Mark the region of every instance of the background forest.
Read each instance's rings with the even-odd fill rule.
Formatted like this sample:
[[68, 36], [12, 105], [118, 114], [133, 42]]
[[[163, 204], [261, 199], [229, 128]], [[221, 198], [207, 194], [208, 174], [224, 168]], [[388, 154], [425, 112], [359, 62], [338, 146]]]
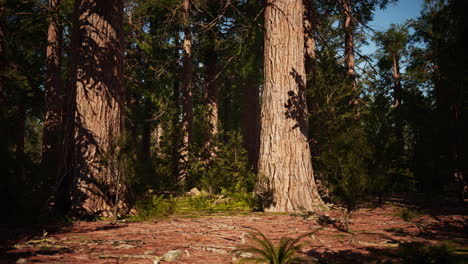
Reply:
[[[0, 0], [0, 152], [1, 198], [3, 211], [10, 212], [2, 222], [35, 221], [40, 215], [87, 214], [73, 208], [79, 197], [73, 193], [97, 185], [103, 197], [93, 202], [115, 206], [106, 216], [125, 213], [136, 204], [141, 206], [149, 193], [178, 195], [196, 187], [211, 194], [251, 197], [257, 185], [261, 127], [261, 106], [264, 77], [264, 55], [265, 25], [264, 14], [268, 0], [136, 0], [116, 1], [26, 0]], [[391, 196], [418, 191], [432, 198], [441, 195], [463, 200], [467, 190], [468, 56], [465, 43], [467, 2], [462, 0], [425, 0], [420, 17], [378, 32], [369, 27], [374, 11], [396, 3], [388, 0], [304, 0], [304, 31], [307, 115], [309, 126], [308, 139], [312, 156], [312, 165], [319, 192], [324, 201], [342, 204], [351, 210], [362, 201], [382, 201]], [[371, 56], [362, 55], [361, 48], [374, 40], [379, 50]], [[72, 178], [77, 168], [90, 170], [97, 178]], [[79, 120], [103, 141], [96, 143], [87, 133], [76, 128]], [[102, 111], [93, 119], [79, 119], [97, 111]], [[86, 10], [94, 8], [102, 17], [94, 17]], [[115, 38], [114, 44], [106, 46], [108, 38]], [[99, 143], [105, 151], [90, 147]], [[102, 98], [107, 98], [108, 105], [100, 104]], [[256, 201], [248, 201], [257, 209]], [[88, 39], [99, 40], [91, 45]], [[86, 153], [76, 157], [85, 148]], [[286, 149], [281, 155], [288, 157]]]

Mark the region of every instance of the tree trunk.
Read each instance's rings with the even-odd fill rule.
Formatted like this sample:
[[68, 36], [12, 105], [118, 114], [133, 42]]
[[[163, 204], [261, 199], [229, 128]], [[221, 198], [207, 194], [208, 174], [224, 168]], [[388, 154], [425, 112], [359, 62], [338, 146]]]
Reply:
[[399, 60], [398, 56], [394, 54], [393, 59], [393, 76], [394, 80], [393, 97], [393, 105], [395, 113], [395, 131], [397, 140], [398, 140], [399, 149], [403, 154], [404, 148], [404, 139], [403, 126], [401, 118], [399, 114], [398, 110], [401, 103], [401, 78]]
[[25, 142], [26, 120], [26, 110], [24, 98], [21, 98], [18, 107], [18, 112], [16, 118], [16, 127], [15, 131], [16, 139], [16, 150], [17, 172], [17, 181], [24, 185], [25, 181], [24, 167], [25, 159]]
[[214, 40], [215, 36], [211, 32], [208, 35], [208, 46], [205, 52], [205, 86], [204, 95], [205, 103], [208, 109], [208, 127], [209, 131], [208, 140], [206, 144], [207, 148], [212, 152], [214, 147], [213, 142], [215, 136], [218, 132], [218, 123], [219, 117], [218, 110], [219, 112], [218, 88], [216, 80], [217, 69], [216, 65], [217, 61], [217, 54], [215, 50], [215, 45]]
[[265, 12], [264, 81], [262, 97], [259, 166], [259, 180], [256, 191], [262, 199], [266, 210], [275, 212], [294, 211], [318, 211], [323, 203], [318, 193], [314, 180], [310, 151], [307, 138], [308, 132], [308, 117], [305, 93], [306, 82], [304, 64], [303, 5], [302, 0], [268, 0]]
[[352, 94], [350, 102], [355, 108], [357, 108], [358, 102], [358, 94], [356, 82], [355, 62], [353, 37], [354, 31], [354, 25], [352, 17], [351, 12], [350, 0], [343, 0], [344, 18], [345, 45], [344, 54], [344, 61], [346, 69], [346, 73], [351, 83], [352, 90]]
[[244, 147], [247, 150], [249, 163], [255, 172], [258, 172], [258, 160], [260, 140], [260, 111], [259, 88], [252, 77], [246, 79], [246, 81], [244, 85], [242, 101], [242, 131], [243, 135]]
[[315, 0], [304, 0], [304, 11], [305, 15], [304, 18], [305, 46], [305, 68], [307, 76], [307, 83], [308, 89], [314, 89], [316, 85], [316, 44], [315, 37], [316, 23]]
[[393, 58], [393, 70], [394, 86], [393, 103], [394, 109], [396, 109], [400, 106], [401, 102], [401, 78], [399, 60], [398, 56], [394, 55]]
[[182, 99], [182, 144], [180, 154], [180, 164], [181, 168], [179, 176], [178, 182], [185, 183], [187, 179], [189, 156], [189, 149], [192, 141], [193, 121], [193, 101], [192, 97], [193, 77], [193, 65], [192, 42], [192, 35], [190, 27], [190, 16], [191, 0], [183, 0], [183, 7], [184, 11], [183, 16], [184, 31], [183, 54], [183, 76]]
[[179, 117], [180, 95], [179, 84], [178, 80], [173, 80], [173, 103], [175, 108], [175, 112], [172, 121], [172, 136], [171, 134], [172, 140], [172, 165], [173, 183], [179, 184], [178, 180], [180, 179], [180, 170], [179, 172], [180, 166], [179, 162], [180, 160], [180, 148], [179, 141], [180, 143]]
[[[120, 136], [122, 127], [123, 97], [122, 75], [123, 67], [123, 30], [123, 5], [122, 0], [113, 1], [107, 0], [98, 1], [92, 0], [80, 0], [74, 7], [79, 16], [76, 35], [78, 43], [75, 53], [76, 62], [74, 80], [76, 91], [74, 174], [72, 189], [72, 214], [79, 215], [93, 215], [112, 216], [114, 212], [115, 197], [118, 191], [122, 196], [123, 183], [115, 180], [122, 174], [118, 167], [109, 165], [114, 157], [110, 153], [118, 151], [117, 141]], [[123, 203], [119, 206], [125, 207]]]
[[53, 13], [49, 24], [47, 41], [46, 60], [47, 71], [46, 75], [45, 98], [45, 117], [43, 125], [43, 138], [41, 164], [46, 177], [54, 180], [57, 176], [57, 166], [60, 156], [60, 145], [63, 134], [62, 127], [63, 101], [63, 91], [61, 79], [61, 67], [62, 45], [63, 36], [60, 24], [59, 17], [60, 0], [49, 0], [49, 6]]
[[153, 132], [153, 136], [155, 139], [155, 151], [156, 155], [158, 158], [162, 158], [163, 157], [162, 144], [162, 137], [164, 132], [163, 127], [163, 123], [162, 125], [161, 120], [158, 120], [158, 122]]
[[224, 84], [223, 109], [223, 116], [221, 121], [223, 130], [223, 142], [226, 143], [229, 141], [228, 133], [231, 129], [232, 119], [231, 121], [232, 103], [232, 86], [231, 81], [228, 77], [224, 80]]
[[150, 148], [151, 150], [151, 119], [150, 121], [151, 115], [151, 111], [150, 100], [148, 99], [146, 100], [145, 101], [145, 107], [144, 105], [145, 113], [145, 118], [143, 121], [143, 127], [141, 143], [141, 150], [142, 160], [147, 162], [150, 158], [151, 154]]
[[4, 167], [3, 167], [7, 161], [8, 155], [7, 125], [6, 118], [6, 114], [4, 94], [4, 80], [3, 73], [5, 69], [6, 62], [5, 57], [5, 35], [3, 27], [3, 19], [4, 7], [0, 7], [0, 160], [3, 160], [2, 165], [0, 165], [0, 173], [6, 176], [6, 171]]

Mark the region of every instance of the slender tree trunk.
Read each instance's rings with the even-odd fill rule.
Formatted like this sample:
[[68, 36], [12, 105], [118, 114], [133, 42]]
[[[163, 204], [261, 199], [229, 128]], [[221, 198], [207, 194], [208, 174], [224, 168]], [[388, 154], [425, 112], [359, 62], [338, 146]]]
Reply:
[[393, 58], [393, 72], [394, 84], [393, 93], [394, 91], [393, 99], [393, 103], [394, 109], [398, 108], [400, 106], [401, 102], [401, 78], [399, 60], [398, 56], [394, 55]]
[[309, 210], [314, 211], [319, 209], [323, 203], [318, 193], [314, 180], [310, 151], [307, 138], [308, 132], [308, 117], [305, 93], [306, 81], [304, 59], [303, 4], [302, 0], [268, 0], [265, 12], [264, 82], [262, 97], [259, 166], [259, 180], [256, 191], [262, 199], [266, 210], [276, 212]]
[[173, 180], [175, 184], [179, 184], [178, 180], [180, 179], [180, 163], [179, 165], [180, 159], [180, 133], [179, 118], [180, 110], [179, 112], [180, 100], [180, 91], [179, 82], [176, 80], [174, 80], [173, 85], [173, 103], [176, 109], [172, 121], [173, 130], [172, 133], [172, 158]]
[[[107, 0], [79, 0], [75, 10], [78, 14], [78, 25], [76, 26], [78, 42], [78, 46], [75, 55], [76, 62], [74, 80], [76, 93], [74, 172], [72, 196], [72, 214], [83, 215], [97, 215], [110, 216], [114, 214], [115, 195], [118, 189], [123, 190], [122, 182], [115, 182], [116, 175], [122, 175], [119, 169], [108, 165], [110, 159], [115, 157], [106, 157], [117, 148], [116, 143], [120, 136], [122, 127], [123, 95], [122, 75], [123, 67], [123, 5], [122, 0], [113, 1]], [[121, 195], [125, 195], [125, 191], [119, 191]], [[125, 197], [120, 201], [126, 201]], [[125, 207], [125, 203], [120, 206]]]
[[204, 98], [208, 111], [208, 138], [205, 147], [209, 151], [211, 156], [214, 156], [216, 150], [214, 141], [216, 136], [218, 132], [219, 114], [219, 105], [218, 94], [219, 96], [217, 81], [216, 82], [217, 68], [217, 54], [215, 48], [214, 38], [215, 37], [211, 30], [208, 36], [208, 43], [207, 47], [205, 51], [205, 77]]
[[150, 148], [151, 150], [151, 123], [150, 119], [151, 115], [151, 111], [150, 100], [146, 100], [145, 103], [144, 110], [145, 108], [145, 118], [143, 121], [142, 141], [141, 144], [142, 160], [147, 162], [150, 158], [151, 154]]
[[156, 154], [160, 159], [162, 156], [162, 137], [164, 132], [161, 121], [158, 121], [158, 122], [153, 132], [153, 137], [154, 135], [155, 141]]
[[178, 181], [183, 185], [187, 180], [190, 145], [192, 141], [193, 127], [193, 101], [192, 97], [193, 79], [193, 65], [192, 42], [192, 35], [190, 25], [191, 25], [190, 20], [191, 0], [183, 0], [183, 11], [184, 9], [183, 17], [184, 31], [183, 54], [183, 75], [182, 98], [182, 145], [180, 153], [181, 160], [180, 161], [181, 168]]
[[63, 91], [61, 79], [61, 68], [62, 46], [63, 36], [60, 24], [59, 17], [60, 0], [49, 0], [49, 6], [53, 13], [49, 24], [47, 41], [46, 62], [47, 69], [45, 93], [45, 117], [43, 125], [43, 138], [41, 163], [47, 178], [52, 179], [56, 179], [57, 175], [57, 166], [60, 156], [60, 146], [63, 134], [62, 127], [62, 116], [64, 108], [63, 103]]
[[[130, 140], [136, 144], [138, 136], [138, 132], [137, 125], [133, 120], [128, 120], [123, 124], [126, 132], [130, 136]], [[140, 104], [136, 94], [134, 93], [130, 93], [132, 94], [126, 94], [125, 104], [127, 109], [132, 109], [129, 111], [133, 111], [133, 110], [138, 108]]]
[[16, 187], [16, 178], [11, 176], [7, 168], [11, 165], [9, 153], [9, 143], [7, 129], [7, 120], [4, 93], [5, 84], [4, 71], [6, 67], [5, 50], [5, 34], [3, 26], [5, 8], [0, 5], [0, 180], [2, 183], [0, 186], [0, 203], [5, 212], [17, 210], [11, 201], [11, 200], [16, 198], [17, 193], [15, 193]]
[[242, 107], [242, 131], [244, 144], [244, 148], [247, 150], [249, 163], [255, 172], [258, 172], [258, 162], [260, 142], [260, 108], [259, 87], [254, 80], [253, 77], [249, 77], [246, 81], [243, 88]]
[[228, 77], [224, 82], [224, 90], [225, 90], [223, 98], [223, 117], [221, 122], [223, 126], [223, 140], [226, 144], [229, 140], [228, 133], [231, 129], [232, 99], [232, 86], [231, 81]]
[[393, 105], [396, 116], [395, 117], [395, 131], [399, 146], [400, 151], [403, 153], [404, 149], [404, 139], [403, 126], [401, 118], [398, 111], [399, 107], [401, 103], [401, 78], [399, 60], [398, 56], [394, 54], [393, 59], [393, 77], [394, 81], [393, 96]]
[[6, 63], [5, 56], [5, 35], [3, 25], [3, 19], [4, 7], [0, 7], [0, 160], [3, 160], [2, 165], [0, 165], [0, 173], [6, 176], [7, 175], [4, 166], [7, 161], [8, 155], [8, 145], [7, 126], [5, 109], [4, 88], [4, 72]]
[[304, 0], [304, 14], [305, 12], [304, 21], [305, 43], [305, 68], [308, 79], [307, 78], [307, 83], [308, 89], [314, 89], [316, 85], [316, 44], [315, 37], [316, 23], [315, 0]]
[[25, 143], [26, 121], [26, 108], [24, 98], [21, 98], [18, 107], [18, 113], [16, 117], [16, 127], [15, 131], [16, 137], [16, 152], [17, 170], [17, 174], [18, 182], [24, 184], [26, 179], [25, 178], [24, 170], [25, 156]]
[[358, 94], [356, 80], [355, 64], [354, 49], [353, 34], [354, 36], [354, 23], [351, 14], [351, 3], [350, 5], [351, 0], [343, 0], [344, 18], [345, 45], [344, 54], [344, 61], [346, 69], [346, 73], [351, 83], [352, 91], [352, 96], [350, 102], [355, 108], [357, 108], [358, 102]]
[[73, 24], [71, 40], [69, 73], [70, 77], [68, 85], [69, 89], [64, 90], [62, 120], [63, 136], [59, 152], [61, 155], [57, 165], [58, 176], [50, 196], [42, 208], [41, 213], [40, 220], [45, 222], [50, 216], [57, 215], [64, 215], [70, 212], [72, 202], [71, 192], [74, 182], [74, 172], [75, 166], [74, 162], [75, 150], [75, 123], [76, 101], [76, 83], [77, 79], [76, 74], [77, 64], [79, 53], [77, 48], [81, 45], [79, 35], [80, 22], [79, 24], [80, 15], [77, 11], [80, 4], [79, 0], [74, 2]]

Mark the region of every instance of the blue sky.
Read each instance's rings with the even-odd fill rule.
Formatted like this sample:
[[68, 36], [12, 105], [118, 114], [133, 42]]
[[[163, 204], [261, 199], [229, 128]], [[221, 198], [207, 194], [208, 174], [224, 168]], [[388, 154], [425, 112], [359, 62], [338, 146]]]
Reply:
[[374, 14], [374, 20], [369, 23], [369, 26], [379, 31], [387, 29], [392, 23], [404, 23], [407, 19], [414, 18], [418, 17], [422, 8], [423, 0], [400, 0], [396, 4], [392, 4], [388, 5], [386, 9], [382, 10], [378, 9]]
[[[382, 10], [379, 9], [375, 11], [373, 19], [368, 25], [375, 30], [379, 31], [383, 31], [389, 28], [390, 24], [402, 24], [407, 20], [413, 18], [417, 18], [420, 14], [423, 4], [423, 0], [399, 0], [396, 4], [392, 4], [388, 5], [386, 9]], [[371, 54], [375, 52], [375, 45], [371, 42], [368, 47], [362, 47], [363, 54]]]

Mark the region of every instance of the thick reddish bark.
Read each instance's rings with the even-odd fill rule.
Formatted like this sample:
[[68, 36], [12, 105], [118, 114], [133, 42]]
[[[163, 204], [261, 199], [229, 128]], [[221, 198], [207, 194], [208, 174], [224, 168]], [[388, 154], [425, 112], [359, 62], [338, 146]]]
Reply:
[[45, 175], [52, 179], [57, 177], [57, 166], [60, 156], [60, 146], [63, 132], [62, 129], [63, 100], [63, 91], [61, 79], [61, 67], [62, 45], [63, 34], [59, 19], [60, 0], [50, 0], [49, 5], [53, 15], [49, 23], [47, 42], [46, 59], [46, 68], [47, 66], [45, 93], [45, 117], [43, 125], [43, 138], [41, 163], [44, 170]]
[[[109, 155], [118, 151], [117, 141], [120, 136], [122, 127], [123, 97], [122, 72], [123, 58], [123, 4], [122, 0], [113, 1], [107, 0], [79, 0], [75, 6], [78, 18], [75, 35], [77, 43], [74, 58], [76, 63], [73, 83], [76, 87], [75, 137], [74, 172], [72, 187], [72, 213], [76, 214], [109, 216], [114, 214], [115, 197], [118, 195], [122, 197], [121, 201], [125, 201], [125, 187], [122, 181], [123, 173], [115, 162], [115, 155]], [[125, 207], [124, 203], [119, 203], [119, 206]]]
[[265, 12], [264, 67], [264, 82], [262, 96], [259, 166], [259, 181], [257, 187], [257, 192], [263, 200], [265, 210], [277, 212], [292, 211], [318, 211], [323, 203], [318, 193], [314, 180], [309, 144], [307, 139], [308, 131], [308, 117], [305, 93], [306, 83], [304, 57], [303, 4], [302, 0], [268, 0]]

